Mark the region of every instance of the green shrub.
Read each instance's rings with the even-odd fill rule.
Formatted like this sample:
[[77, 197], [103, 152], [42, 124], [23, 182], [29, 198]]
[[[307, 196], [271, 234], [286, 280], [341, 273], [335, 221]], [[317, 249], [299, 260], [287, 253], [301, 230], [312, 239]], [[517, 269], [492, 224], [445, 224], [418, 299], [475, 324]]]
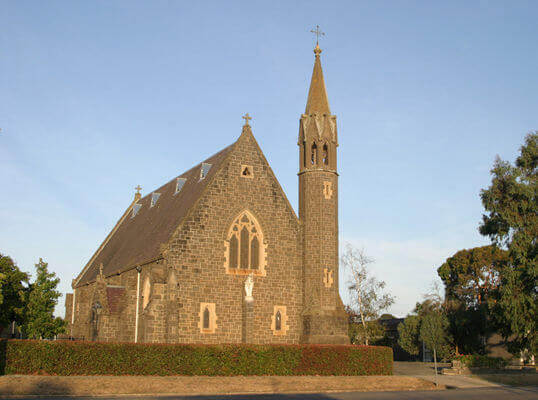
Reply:
[[0, 363], [3, 367], [0, 374], [92, 375], [197, 375], [220, 376], [247, 375], [391, 375], [393, 362], [392, 349], [384, 347], [346, 345], [242, 345], [238, 344], [222, 345], [154, 344], [18, 340], [0, 340]]
[[465, 366], [469, 368], [476, 368], [499, 369], [504, 368], [509, 362], [499, 357], [491, 357], [483, 355], [472, 354], [470, 355], [460, 355], [455, 357], [455, 360], [459, 361]]

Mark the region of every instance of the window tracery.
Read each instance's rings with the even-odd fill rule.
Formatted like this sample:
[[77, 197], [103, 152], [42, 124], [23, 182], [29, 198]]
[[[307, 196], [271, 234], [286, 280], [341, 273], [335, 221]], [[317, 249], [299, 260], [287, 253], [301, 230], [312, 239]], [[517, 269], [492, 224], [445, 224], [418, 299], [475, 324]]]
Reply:
[[228, 232], [227, 238], [225, 241], [225, 265], [227, 273], [245, 275], [252, 273], [258, 275], [265, 276], [266, 246], [261, 228], [254, 216], [247, 211], [243, 211], [238, 217], [234, 218], [233, 222]]

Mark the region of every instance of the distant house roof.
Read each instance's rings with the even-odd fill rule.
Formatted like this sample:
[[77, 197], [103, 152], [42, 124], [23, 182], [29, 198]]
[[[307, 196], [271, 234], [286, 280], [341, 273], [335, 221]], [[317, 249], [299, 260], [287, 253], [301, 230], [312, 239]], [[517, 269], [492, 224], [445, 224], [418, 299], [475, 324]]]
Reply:
[[379, 319], [378, 322], [387, 330], [397, 330], [397, 328], [399, 324], [404, 322], [405, 318], [388, 318], [386, 319]]
[[[181, 175], [175, 177], [167, 183], [139, 200], [128, 210], [129, 214], [124, 216], [107, 239], [85, 267], [75, 282], [75, 287], [89, 283], [95, 280], [99, 270], [99, 265], [103, 263], [103, 275], [108, 276], [126, 270], [155, 259], [161, 256], [161, 245], [167, 242], [173, 233], [196, 202], [232, 148], [232, 144], [192, 168]], [[184, 182], [178, 192], [178, 178], [185, 178]], [[159, 193], [157, 202], [153, 193]], [[136, 213], [133, 217], [132, 207], [136, 208]], [[154, 204], [150, 208], [153, 196]]]

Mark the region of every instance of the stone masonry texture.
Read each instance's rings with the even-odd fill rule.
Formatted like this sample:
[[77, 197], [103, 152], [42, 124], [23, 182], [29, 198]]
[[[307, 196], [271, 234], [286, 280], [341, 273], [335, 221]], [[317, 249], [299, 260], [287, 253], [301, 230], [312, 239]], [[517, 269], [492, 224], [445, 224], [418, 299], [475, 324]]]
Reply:
[[[329, 112], [318, 49], [306, 113], [301, 116], [299, 139], [299, 219], [295, 214], [253, 135], [247, 121], [237, 142], [207, 160], [215, 160], [206, 178], [200, 176], [201, 164], [182, 175], [185, 193], [175, 193], [176, 181], [161, 187], [153, 215], [149, 198], [138, 195], [73, 284], [73, 293], [66, 296], [66, 316], [71, 337], [87, 340], [152, 343], [241, 343], [266, 344], [289, 343], [347, 343], [347, 320], [338, 291], [338, 192], [336, 120]], [[258, 261], [264, 268], [242, 271], [227, 269], [227, 250], [230, 229], [245, 211], [255, 219], [263, 237], [264, 259]], [[286, 308], [286, 332], [275, 332], [272, 328], [276, 306]], [[216, 329], [202, 329], [202, 303], [211, 304], [211, 320]], [[245, 304], [245, 281], [249, 272], [253, 272], [253, 301]], [[167, 215], [152, 221], [160, 206], [167, 207]], [[140, 204], [139, 214], [132, 217], [133, 207]], [[325, 270], [331, 272], [332, 282], [327, 283]], [[144, 232], [144, 226], [149, 226], [155, 235]], [[248, 165], [248, 176], [242, 173]], [[158, 231], [161, 224], [166, 231]], [[142, 242], [139, 235], [147, 235]]]

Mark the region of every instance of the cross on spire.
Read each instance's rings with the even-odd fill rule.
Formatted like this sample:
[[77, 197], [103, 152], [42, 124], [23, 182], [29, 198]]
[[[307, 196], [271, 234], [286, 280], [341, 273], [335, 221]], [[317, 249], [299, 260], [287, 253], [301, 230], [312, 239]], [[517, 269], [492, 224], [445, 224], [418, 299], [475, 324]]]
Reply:
[[140, 194], [140, 190], [143, 188], [139, 185], [138, 184], [136, 188], [135, 186], [136, 194]]
[[316, 29], [315, 30], [311, 30], [310, 32], [315, 34], [316, 36], [316, 46], [320, 45], [319, 44], [319, 40], [320, 36], [325, 36], [325, 33], [320, 30], [319, 25], [316, 25]]
[[244, 120], [245, 118], [245, 126], [249, 126], [249, 120], [253, 119], [249, 116], [249, 114], [247, 113], [243, 116], [242, 117]]

